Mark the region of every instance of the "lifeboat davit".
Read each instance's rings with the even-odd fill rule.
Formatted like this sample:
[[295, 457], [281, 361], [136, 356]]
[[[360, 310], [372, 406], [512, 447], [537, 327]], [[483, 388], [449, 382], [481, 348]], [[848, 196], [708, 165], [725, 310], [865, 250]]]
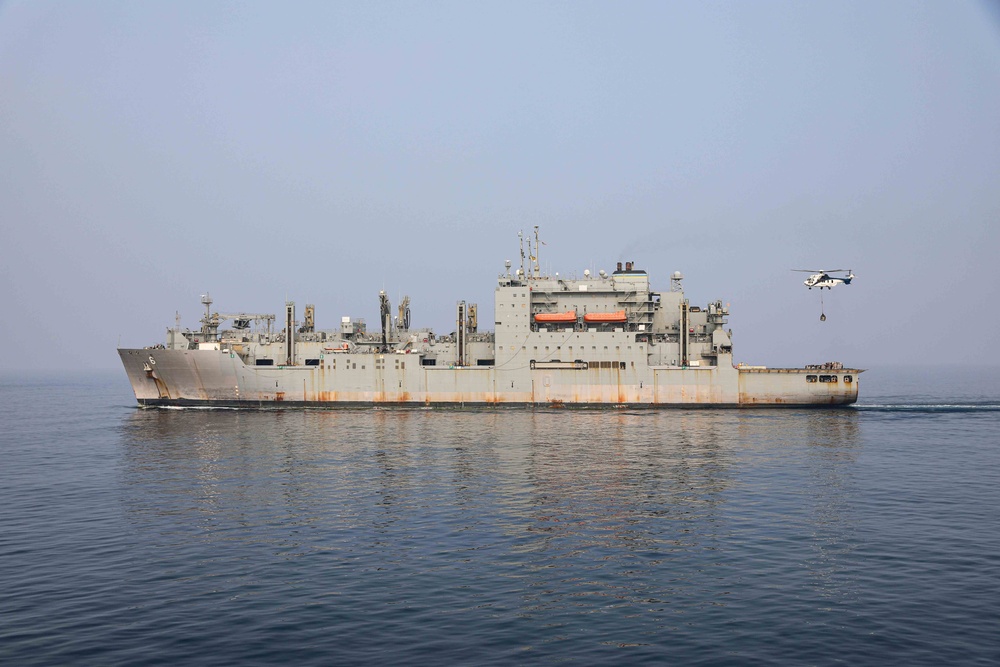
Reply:
[[584, 315], [584, 321], [590, 323], [623, 323], [627, 321], [626, 312], [622, 309], [621, 311], [602, 313], [598, 312], [592, 313], [588, 313]]
[[538, 313], [534, 315], [535, 322], [553, 322], [557, 323], [576, 322], [578, 316], [574, 310], [561, 313]]

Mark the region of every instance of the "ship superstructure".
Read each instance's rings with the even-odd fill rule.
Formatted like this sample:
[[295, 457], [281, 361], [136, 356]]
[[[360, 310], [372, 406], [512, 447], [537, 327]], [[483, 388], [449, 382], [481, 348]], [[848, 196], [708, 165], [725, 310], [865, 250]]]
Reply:
[[718, 300], [703, 306], [691, 305], [683, 294], [681, 272], [671, 274], [669, 291], [652, 291], [648, 273], [630, 262], [618, 263], [614, 273], [584, 271], [582, 279], [545, 275], [539, 270], [537, 228], [533, 247], [529, 237], [527, 264], [522, 237], [520, 267], [512, 272], [510, 260], [496, 283], [493, 331], [480, 331], [478, 305], [459, 300], [456, 306], [454, 331], [444, 336], [410, 326], [409, 298], [400, 303], [395, 318], [385, 292], [379, 294], [380, 323], [371, 333], [362, 319], [342, 317], [339, 329], [321, 330], [315, 327], [315, 307], [307, 304], [300, 322], [293, 302], [286, 303], [283, 315], [213, 312], [208, 294], [201, 299], [206, 310], [199, 330], [168, 329], [165, 345], [118, 350], [140, 405], [258, 407], [277, 405], [311, 407], [359, 405], [434, 406], [670, 407], [675, 406], [789, 406], [846, 405], [857, 401], [859, 370], [833, 362], [797, 368], [770, 368], [733, 364], [732, 332], [726, 328], [729, 307]]

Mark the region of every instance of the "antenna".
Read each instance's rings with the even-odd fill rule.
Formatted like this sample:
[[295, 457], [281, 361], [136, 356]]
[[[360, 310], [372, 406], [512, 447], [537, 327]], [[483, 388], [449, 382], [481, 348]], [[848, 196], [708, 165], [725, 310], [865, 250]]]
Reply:
[[520, 271], [523, 276], [524, 270], [524, 263], [525, 259], [524, 244], [523, 230], [518, 232], [518, 236], [520, 245]]
[[534, 225], [535, 246], [533, 258], [534, 263], [533, 270], [533, 277], [540, 277], [539, 262], [539, 229], [539, 225]]

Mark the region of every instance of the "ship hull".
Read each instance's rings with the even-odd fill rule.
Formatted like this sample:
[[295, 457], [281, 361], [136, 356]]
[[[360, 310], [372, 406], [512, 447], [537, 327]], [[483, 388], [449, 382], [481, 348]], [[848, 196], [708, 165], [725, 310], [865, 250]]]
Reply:
[[417, 355], [339, 354], [336, 365], [326, 360], [315, 366], [281, 366], [259, 367], [246, 365], [238, 354], [223, 350], [122, 349], [118, 350], [138, 403], [144, 406], [190, 406], [238, 408], [437, 407], [669, 408], [674, 407], [816, 407], [847, 406], [857, 401], [860, 369], [821, 371], [814, 369], [740, 369], [727, 365], [690, 368], [648, 366], [631, 362], [614, 363], [613, 368], [576, 364], [548, 367], [525, 366], [514, 369], [483, 367], [422, 366]]

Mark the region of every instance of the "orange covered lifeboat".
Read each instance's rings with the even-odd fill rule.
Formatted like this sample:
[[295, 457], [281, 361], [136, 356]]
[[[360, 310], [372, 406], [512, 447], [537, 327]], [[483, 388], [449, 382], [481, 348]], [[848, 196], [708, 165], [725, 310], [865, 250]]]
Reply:
[[576, 322], [578, 316], [574, 310], [561, 313], [537, 313], [533, 316], [536, 322], [551, 323], [561, 323]]
[[592, 313], [588, 313], [584, 315], [584, 321], [590, 323], [623, 323], [627, 321], [626, 312], [622, 309], [621, 311], [602, 313], [598, 312]]

